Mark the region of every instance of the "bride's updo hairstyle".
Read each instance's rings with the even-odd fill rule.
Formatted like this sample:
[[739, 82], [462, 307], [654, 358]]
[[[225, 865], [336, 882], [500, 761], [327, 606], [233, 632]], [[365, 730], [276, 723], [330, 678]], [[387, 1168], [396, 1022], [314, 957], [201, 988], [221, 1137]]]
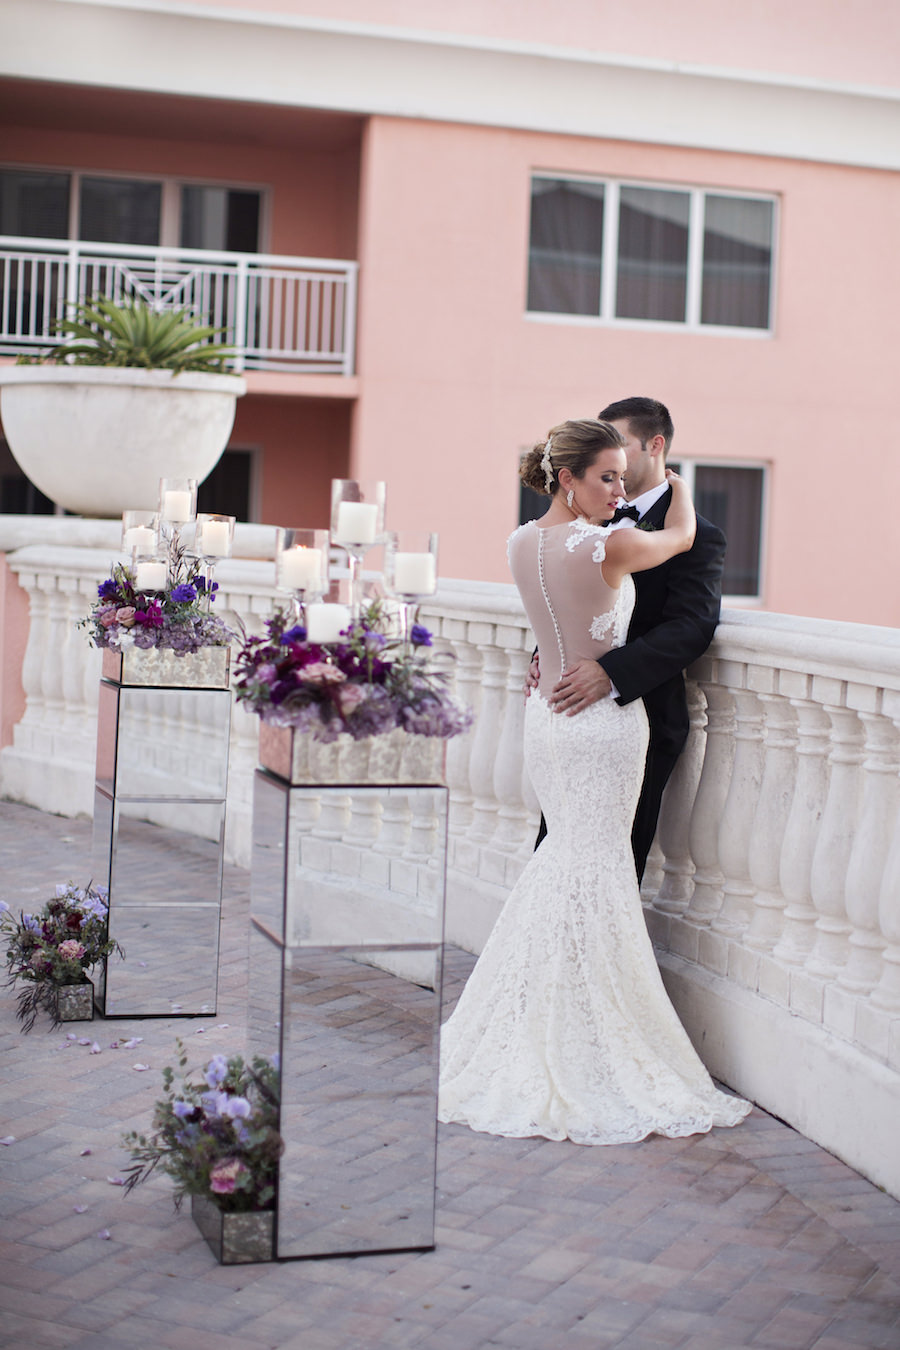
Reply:
[[559, 471], [567, 467], [576, 480], [581, 479], [602, 450], [624, 448], [625, 441], [616, 428], [608, 422], [595, 419], [568, 420], [551, 429], [546, 440], [536, 443], [523, 458], [520, 468], [520, 478], [526, 487], [539, 494], [554, 496], [559, 488]]

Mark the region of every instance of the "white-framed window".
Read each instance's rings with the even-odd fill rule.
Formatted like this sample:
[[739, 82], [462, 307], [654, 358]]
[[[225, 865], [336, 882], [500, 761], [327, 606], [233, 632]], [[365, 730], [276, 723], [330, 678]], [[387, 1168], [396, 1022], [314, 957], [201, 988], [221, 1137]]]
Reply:
[[537, 174], [532, 175], [527, 310], [530, 316], [579, 318], [599, 321], [762, 335], [772, 331], [776, 198], [707, 188]]
[[57, 239], [71, 238], [105, 243], [172, 246], [208, 250], [252, 253], [260, 251], [265, 199], [264, 189], [148, 176], [0, 166], [0, 234]]
[[673, 455], [668, 464], [685, 479], [690, 490], [698, 513], [720, 527], [726, 535], [727, 543], [722, 590], [726, 601], [747, 602], [761, 599], [763, 592], [762, 562], [767, 482], [767, 470], [764, 464], [703, 459], [680, 458]]

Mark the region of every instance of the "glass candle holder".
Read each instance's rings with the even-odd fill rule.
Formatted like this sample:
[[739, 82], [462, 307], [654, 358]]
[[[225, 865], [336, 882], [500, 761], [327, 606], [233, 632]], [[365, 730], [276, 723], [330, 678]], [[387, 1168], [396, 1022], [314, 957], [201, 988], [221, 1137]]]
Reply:
[[322, 599], [329, 587], [329, 536], [327, 530], [302, 528], [279, 528], [276, 533], [276, 588], [293, 593], [298, 621], [303, 621], [306, 604]]
[[171, 550], [178, 548], [182, 526], [194, 520], [196, 514], [198, 480], [191, 478], [161, 478], [159, 486], [159, 511], [160, 533], [168, 542]]
[[122, 551], [132, 554], [132, 563], [139, 556], [150, 556], [156, 552], [159, 536], [159, 519], [158, 512], [141, 509], [131, 509], [123, 512], [122, 521]]
[[214, 568], [220, 559], [231, 556], [236, 519], [232, 516], [215, 513], [199, 513], [196, 518], [196, 523], [193, 550], [194, 554], [203, 560], [205, 567], [205, 592], [207, 613], [209, 610], [212, 597]]
[[376, 544], [381, 542], [384, 528], [385, 484], [381, 481], [332, 480], [331, 542], [347, 551], [350, 576], [350, 600], [353, 619], [359, 616], [361, 598], [361, 565], [366, 552]]
[[404, 644], [408, 643], [411, 613], [423, 599], [435, 594], [437, 586], [438, 533], [405, 530], [396, 532], [389, 532], [385, 535], [384, 574], [385, 592], [399, 602], [401, 633]]
[[159, 593], [167, 590], [168, 570], [166, 559], [153, 555], [145, 557], [136, 559], [134, 569], [135, 583], [135, 590], [140, 593]]

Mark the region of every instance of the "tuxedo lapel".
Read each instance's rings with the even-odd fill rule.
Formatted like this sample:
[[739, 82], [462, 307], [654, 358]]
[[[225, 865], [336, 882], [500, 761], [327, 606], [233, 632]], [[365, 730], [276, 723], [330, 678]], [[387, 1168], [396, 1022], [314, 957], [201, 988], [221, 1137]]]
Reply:
[[656, 528], [664, 527], [665, 517], [672, 497], [672, 490], [670, 486], [649, 509], [642, 517], [640, 524], [646, 523]]

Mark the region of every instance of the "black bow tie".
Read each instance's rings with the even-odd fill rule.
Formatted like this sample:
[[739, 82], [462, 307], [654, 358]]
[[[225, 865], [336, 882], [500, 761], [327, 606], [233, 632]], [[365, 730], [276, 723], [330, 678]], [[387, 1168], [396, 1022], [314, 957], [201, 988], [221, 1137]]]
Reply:
[[632, 505], [626, 505], [617, 507], [611, 520], [610, 524], [616, 523], [621, 520], [628, 518], [637, 522], [641, 519], [641, 515], [638, 509]]

